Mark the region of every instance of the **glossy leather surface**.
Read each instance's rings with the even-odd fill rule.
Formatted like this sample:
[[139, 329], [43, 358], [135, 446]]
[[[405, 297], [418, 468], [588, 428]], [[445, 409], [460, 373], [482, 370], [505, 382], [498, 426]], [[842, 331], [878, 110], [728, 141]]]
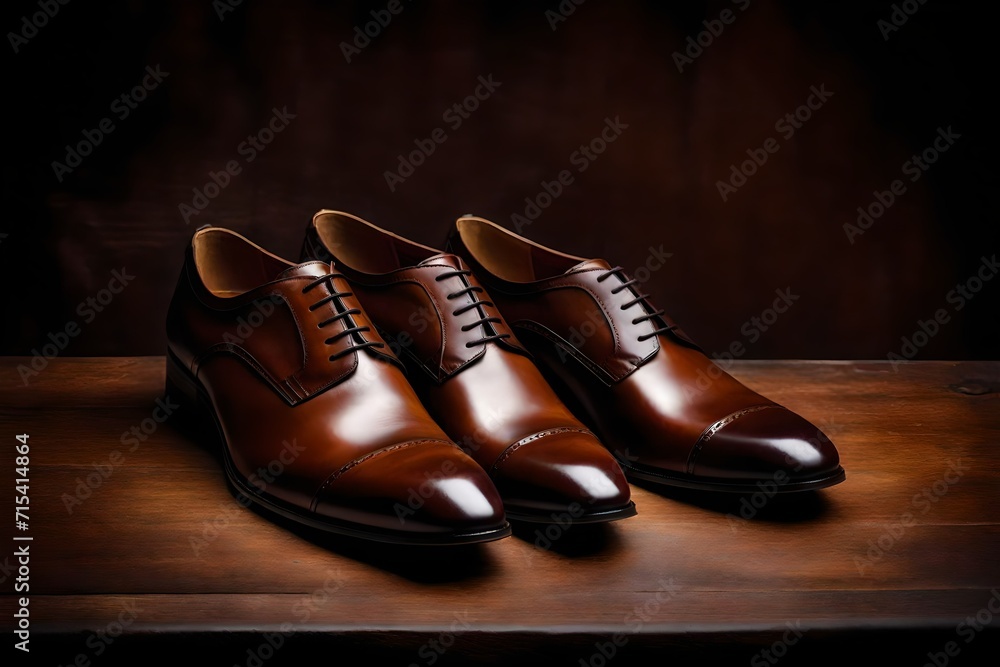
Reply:
[[483, 533], [503, 536], [508, 530], [498, 492], [480, 467], [449, 439], [427, 412], [405, 378], [403, 366], [374, 329], [344, 278], [323, 262], [289, 263], [266, 252], [237, 234], [221, 228], [204, 228], [195, 233], [167, 316], [169, 363], [180, 384], [188, 383], [206, 398], [225, 440], [228, 461], [237, 484], [250, 485], [254, 495], [305, 520], [358, 532], [401, 537], [416, 535], [442, 538]]
[[509, 517], [540, 520], [578, 504], [584, 517], [618, 518], [634, 513], [628, 484], [619, 466], [603, 445], [555, 395], [474, 275], [458, 257], [403, 239], [349, 214], [322, 210], [308, 227], [303, 256], [332, 256], [337, 269], [346, 275], [359, 300], [409, 371], [408, 378], [426, 407], [448, 435], [488, 471], [503, 498]]
[[710, 359], [665, 314], [655, 309], [625, 272], [599, 259], [588, 260], [545, 248], [485, 220], [471, 216], [459, 219], [450, 244], [482, 279], [521, 341], [533, 354], [559, 393], [609, 446], [631, 476], [667, 484], [714, 490], [744, 491], [761, 481], [776, 481], [781, 491], [820, 488], [843, 480], [838, 452], [827, 436], [802, 417], [747, 388]]

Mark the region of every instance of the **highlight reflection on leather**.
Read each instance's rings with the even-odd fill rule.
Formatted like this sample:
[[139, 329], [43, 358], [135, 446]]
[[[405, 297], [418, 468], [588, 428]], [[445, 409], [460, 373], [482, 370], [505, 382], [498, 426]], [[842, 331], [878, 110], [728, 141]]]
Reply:
[[362, 305], [408, 369], [408, 377], [421, 400], [448, 435], [488, 471], [503, 499], [509, 517], [544, 522], [576, 505], [583, 509], [577, 521], [607, 521], [635, 514], [626, 477], [610, 453], [555, 395], [481, 284], [459, 257], [404, 239], [350, 214], [325, 210], [317, 213], [307, 230], [301, 258], [330, 257], [347, 278]]
[[602, 260], [572, 256], [537, 244], [484, 219], [468, 215], [458, 220], [450, 244], [483, 282], [518, 336], [562, 397], [615, 454], [629, 476], [669, 485], [724, 491], [753, 491], [758, 482], [775, 481], [782, 492], [820, 488], [844, 481], [836, 446], [817, 428], [798, 415], [751, 390], [717, 366], [663, 311], [655, 308], [625, 271]]
[[[403, 375], [402, 365], [372, 325], [344, 277], [324, 262], [290, 263], [269, 253], [228, 229], [206, 227], [194, 233], [168, 314], [168, 392], [180, 393], [215, 420], [223, 438], [226, 471], [233, 486], [267, 509], [294, 521], [335, 532], [394, 542], [460, 543], [495, 539], [509, 534], [498, 492], [482, 469], [453, 443], [427, 413]], [[268, 468], [281, 470], [265, 483], [254, 484]]]

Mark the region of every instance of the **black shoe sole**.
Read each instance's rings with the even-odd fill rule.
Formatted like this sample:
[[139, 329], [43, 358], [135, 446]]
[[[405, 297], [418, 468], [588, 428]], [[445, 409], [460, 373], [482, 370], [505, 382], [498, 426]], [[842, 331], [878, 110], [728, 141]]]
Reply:
[[573, 510], [569, 507], [556, 510], [540, 511], [526, 511], [504, 507], [508, 520], [529, 523], [548, 524], [562, 524], [568, 522], [575, 524], [595, 524], [611, 522], [631, 517], [637, 514], [635, 503], [630, 501], [627, 505], [622, 507], [584, 513], [578, 516], [573, 516]]
[[174, 399], [181, 405], [180, 412], [187, 413], [188, 418], [205, 422], [209, 420], [214, 424], [217, 439], [221, 445], [223, 465], [228, 486], [238, 502], [245, 507], [251, 504], [272, 514], [313, 529], [356, 538], [393, 544], [441, 546], [470, 544], [494, 541], [512, 535], [511, 524], [506, 523], [501, 527], [472, 531], [458, 531], [446, 533], [420, 533], [392, 530], [333, 520], [306, 512], [279, 499], [262, 493], [239, 474], [236, 470], [220, 423], [210, 399], [200, 383], [185, 370], [173, 354], [168, 350], [166, 361], [165, 395]]
[[786, 474], [786, 481], [779, 483], [774, 478], [742, 479], [700, 478], [695, 476], [661, 470], [624, 461], [615, 457], [629, 481], [640, 480], [665, 486], [705, 491], [742, 494], [762, 491], [779, 494], [812, 491], [830, 487], [845, 481], [846, 473], [842, 467], [832, 472], [819, 477], [800, 479], [791, 477]]

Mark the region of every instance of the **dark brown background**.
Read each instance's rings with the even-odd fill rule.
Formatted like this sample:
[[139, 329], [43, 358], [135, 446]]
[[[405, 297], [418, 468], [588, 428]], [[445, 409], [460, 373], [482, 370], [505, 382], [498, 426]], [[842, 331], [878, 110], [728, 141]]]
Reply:
[[[66, 355], [162, 354], [164, 313], [189, 235], [199, 223], [231, 226], [281, 255], [295, 256], [308, 218], [320, 206], [348, 210], [421, 242], [440, 245], [455, 216], [470, 211], [510, 226], [510, 216], [569, 164], [569, 154], [598, 134], [606, 117], [620, 117], [629, 129], [524, 232], [542, 243], [635, 268], [659, 245], [674, 256], [646, 285], [656, 301], [711, 353], [745, 339], [741, 325], [770, 305], [778, 288], [790, 288], [801, 299], [747, 350], [746, 357], [883, 358], [945, 302], [945, 294], [997, 250], [994, 146], [995, 25], [978, 3], [928, 2], [886, 41], [876, 25], [893, 11], [887, 2], [799, 3], [753, 0], [743, 13], [730, 2], [587, 1], [552, 32], [544, 13], [553, 3], [404, 1], [405, 9], [348, 65], [338, 45], [385, 3], [247, 0], [221, 20], [210, 2], [133, 2], [69, 3], [16, 54], [5, 44], [7, 122], [0, 255], [5, 299], [0, 354], [27, 354], [70, 320], [80, 321], [76, 305], [108, 284], [112, 270], [124, 267], [136, 279], [68, 345]], [[1000, 349], [996, 312], [1000, 285], [990, 284], [932, 340], [917, 358], [997, 358]], [[852, 246], [841, 226], [899, 175], [902, 163], [931, 142], [939, 127], [952, 126], [963, 138]], [[50, 165], [109, 113], [110, 101], [140, 82], [145, 66], [159, 64], [170, 76], [70, 175], [58, 183]], [[725, 204], [714, 184], [771, 135], [776, 120], [807, 100], [810, 86], [823, 84], [835, 95]], [[237, 145], [285, 106], [298, 117], [188, 226], [177, 209], [237, 152]], [[450, 137], [393, 194], [383, 174], [438, 126]], [[490, 74], [503, 85], [455, 132], [442, 122], [442, 112], [474, 90], [477, 76]], [[671, 56], [728, 6], [739, 16], [680, 74]], [[5, 8], [5, 33], [38, 7], [31, 1]]]

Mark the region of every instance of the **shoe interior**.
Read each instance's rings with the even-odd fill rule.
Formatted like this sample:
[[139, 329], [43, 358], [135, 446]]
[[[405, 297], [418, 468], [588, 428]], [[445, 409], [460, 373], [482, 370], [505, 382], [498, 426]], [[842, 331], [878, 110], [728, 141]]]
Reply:
[[359, 272], [373, 274], [387, 273], [401, 268], [413, 266], [430, 257], [440, 254], [442, 251], [410, 241], [378, 227], [356, 216], [344, 212], [323, 210], [315, 215], [314, 220], [318, 235], [326, 247], [336, 259], [338, 264], [343, 264]]
[[195, 266], [205, 286], [216, 296], [229, 297], [245, 293], [275, 279], [278, 274], [294, 264], [268, 252], [237, 233], [221, 228], [206, 228], [196, 233], [192, 241]]
[[535, 243], [482, 218], [461, 218], [456, 222], [458, 231], [464, 245], [486, 270], [498, 277], [509, 282], [534, 282], [559, 275], [586, 259], [562, 253]]

